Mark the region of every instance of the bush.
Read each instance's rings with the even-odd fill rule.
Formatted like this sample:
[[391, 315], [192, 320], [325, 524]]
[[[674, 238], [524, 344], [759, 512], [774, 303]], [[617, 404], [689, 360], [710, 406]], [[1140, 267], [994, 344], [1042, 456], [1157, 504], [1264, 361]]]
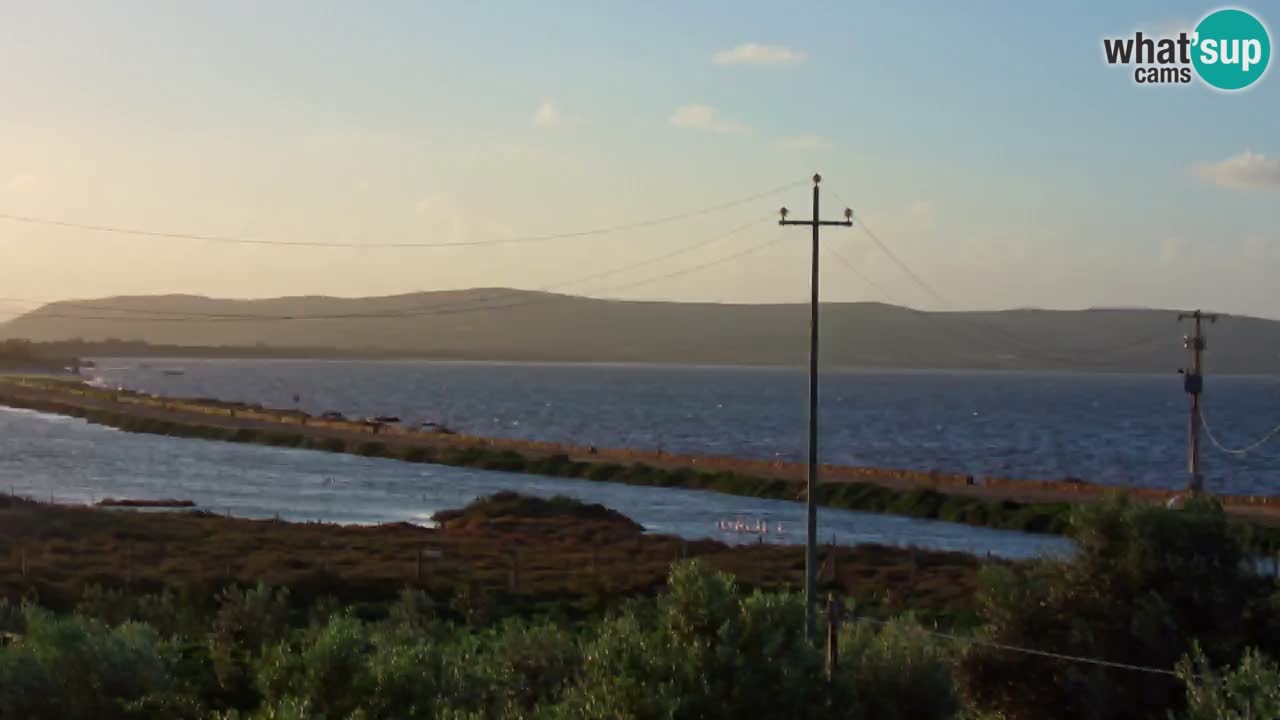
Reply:
[[308, 447], [319, 450], [338, 453], [342, 453], [346, 451], [346, 442], [340, 438], [329, 437], [323, 438], [315, 438], [308, 441]]
[[952, 675], [955, 654], [950, 646], [938, 642], [910, 618], [881, 625], [853, 622], [842, 629], [840, 640], [840, 682], [844, 683], [849, 717], [870, 720], [914, 720], [918, 718], [952, 718], [957, 713], [960, 703]]
[[[1116, 497], [1074, 509], [1071, 528], [1080, 551], [1069, 560], [1044, 560], [1022, 573], [1001, 567], [985, 570], [979, 604], [988, 635], [1000, 643], [1159, 668], [1172, 668], [1197, 640], [1212, 663], [1236, 662], [1247, 642], [1267, 629], [1275, 615], [1269, 604], [1266, 583], [1243, 569], [1244, 548], [1218, 504], [1202, 499], [1176, 511], [1140, 504], [1123, 497]], [[968, 695], [980, 705], [1013, 718], [1145, 718], [1160, 715], [1180, 704], [1181, 691], [1175, 678], [1009, 653], [976, 646], [961, 663], [961, 675]]]
[[529, 466], [529, 472], [551, 476], [563, 476], [567, 474], [568, 467], [573, 463], [567, 454], [555, 454], [550, 456], [530, 461]]
[[0, 633], [21, 633], [25, 631], [26, 621], [26, 609], [24, 605], [11, 603], [7, 598], [0, 597]]
[[625, 472], [625, 468], [621, 465], [614, 463], [593, 464], [587, 474], [587, 478], [592, 481], [603, 482], [613, 481]]
[[432, 461], [432, 454], [429, 449], [421, 447], [411, 447], [406, 449], [400, 454], [400, 458], [405, 461], [410, 462], [423, 463]]
[[422, 590], [406, 587], [401, 592], [397, 602], [388, 607], [388, 623], [399, 630], [416, 631], [426, 628], [435, 617], [435, 608], [433, 600]]
[[360, 444], [357, 448], [357, 454], [368, 457], [387, 457], [389, 454], [389, 448], [385, 443], [377, 441], [367, 441]]
[[527, 461], [521, 454], [511, 450], [504, 450], [497, 453], [485, 453], [477, 464], [484, 469], [511, 472], [519, 472], [525, 470]]
[[1186, 711], [1181, 717], [1185, 720], [1251, 720], [1265, 718], [1280, 718], [1280, 665], [1253, 649], [1247, 650], [1237, 668], [1225, 673], [1213, 669], [1198, 645], [1178, 666], [1178, 675], [1186, 687]]
[[[141, 706], [157, 710], [167, 704], [159, 700], [175, 689], [173, 653], [161, 643], [156, 633], [145, 625], [128, 623], [114, 629], [84, 617], [57, 618], [41, 610], [29, 609], [25, 616], [26, 636], [16, 643], [0, 647], [0, 718], [58, 718], [62, 720], [109, 720], [133, 717], [182, 717], [186, 714], [135, 713]], [[192, 709], [191, 703], [179, 703], [187, 708]]]
[[249, 707], [258, 700], [253, 679], [252, 665], [264, 647], [279, 641], [287, 631], [288, 591], [283, 589], [277, 591], [260, 584], [252, 589], [227, 588], [219, 596], [219, 607], [213, 619], [209, 633], [208, 644], [212, 668], [227, 703], [235, 707]]
[[266, 444], [279, 447], [297, 447], [305, 444], [305, 437], [300, 433], [278, 432], [267, 433], [265, 440]]
[[328, 624], [310, 633], [298, 647], [284, 641], [266, 650], [257, 664], [257, 682], [259, 691], [267, 702], [273, 705], [283, 701], [301, 701], [312, 714], [324, 717], [349, 718], [375, 688], [368, 671], [369, 665], [367, 657], [372, 646], [366, 627], [359, 621], [346, 615], [334, 615]]

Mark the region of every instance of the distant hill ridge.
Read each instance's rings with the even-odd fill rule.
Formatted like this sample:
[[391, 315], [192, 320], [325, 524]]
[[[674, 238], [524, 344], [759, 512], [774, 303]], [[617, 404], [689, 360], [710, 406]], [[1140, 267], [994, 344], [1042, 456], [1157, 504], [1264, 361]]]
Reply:
[[[608, 300], [499, 288], [483, 288], [362, 298], [305, 296], [237, 301], [189, 295], [125, 296], [51, 303], [0, 325], [0, 338], [46, 341], [124, 339], [171, 346], [260, 347], [306, 356], [318, 353], [483, 360], [778, 365], [802, 365], [807, 354], [808, 308], [802, 304], [730, 304]], [[1181, 338], [1187, 329], [1176, 322], [1176, 311], [1144, 309], [1041, 310], [927, 312], [879, 303], [829, 303], [822, 308], [822, 361], [828, 366], [1170, 372], [1186, 364]], [[1206, 330], [1210, 341], [1205, 363], [1211, 373], [1280, 373], [1280, 321], [1227, 315]]]

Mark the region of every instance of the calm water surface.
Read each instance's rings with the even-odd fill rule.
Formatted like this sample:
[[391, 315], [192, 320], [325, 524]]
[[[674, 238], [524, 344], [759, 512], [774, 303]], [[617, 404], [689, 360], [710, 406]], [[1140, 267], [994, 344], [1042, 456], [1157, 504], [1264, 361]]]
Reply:
[[[542, 496], [566, 495], [616, 508], [654, 532], [673, 533], [689, 539], [711, 537], [734, 543], [757, 542], [759, 537], [719, 531], [721, 519], [767, 520], [772, 530], [781, 524], [783, 533], [764, 536], [766, 542], [800, 543], [803, 537], [803, 506], [797, 503], [736, 497], [708, 492], [633, 486], [417, 464], [358, 456], [126, 433], [75, 419], [20, 410], [0, 409], [0, 490], [63, 503], [88, 503], [107, 496], [151, 498], [172, 497], [194, 500], [201, 508], [246, 517], [349, 523], [410, 522], [426, 524], [436, 510], [459, 507], [479, 496], [509, 489]], [[890, 516], [823, 509], [819, 517], [822, 539], [845, 544], [873, 542], [1019, 557], [1065, 552], [1069, 545], [1063, 539]]]
[[[205, 396], [290, 407], [316, 412], [334, 410], [357, 416], [396, 415], [408, 422], [439, 422], [475, 434], [762, 458], [804, 459], [808, 383], [803, 371], [787, 369], [477, 363], [154, 360], [107, 359], [95, 373], [100, 383], [163, 394]], [[826, 462], [1040, 479], [1076, 477], [1112, 484], [1175, 488], [1185, 486], [1187, 403], [1179, 376], [960, 372], [834, 371], [822, 375], [821, 451]], [[1205, 403], [1216, 434], [1228, 445], [1245, 445], [1280, 422], [1280, 377], [1208, 377]], [[1204, 463], [1211, 490], [1276, 495], [1280, 490], [1280, 440], [1240, 459], [1205, 446]]]

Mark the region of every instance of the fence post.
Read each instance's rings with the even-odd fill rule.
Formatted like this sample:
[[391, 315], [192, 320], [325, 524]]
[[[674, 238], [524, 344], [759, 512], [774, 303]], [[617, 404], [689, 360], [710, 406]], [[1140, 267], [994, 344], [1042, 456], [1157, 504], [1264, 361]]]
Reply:
[[838, 668], [838, 653], [839, 631], [842, 612], [840, 600], [833, 594], [829, 594], [827, 606], [828, 623], [826, 665], [827, 679], [832, 680]]
[[19, 558], [20, 574], [24, 579], [27, 575], [27, 563], [25, 546], [20, 546], [19, 551]]
[[423, 552], [421, 547], [418, 547], [416, 553], [416, 568], [415, 577], [416, 581], [420, 582], [422, 578], [422, 572]]
[[511, 555], [510, 590], [514, 593], [519, 591], [520, 581], [520, 552], [518, 548], [512, 550]]

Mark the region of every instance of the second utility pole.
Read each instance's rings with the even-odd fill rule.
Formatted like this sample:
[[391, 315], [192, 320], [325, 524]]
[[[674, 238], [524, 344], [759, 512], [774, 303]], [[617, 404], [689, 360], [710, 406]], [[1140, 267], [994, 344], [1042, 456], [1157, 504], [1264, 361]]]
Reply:
[[1183, 371], [1184, 375], [1184, 388], [1190, 397], [1190, 404], [1188, 434], [1189, 445], [1188, 449], [1189, 489], [1192, 494], [1199, 494], [1203, 488], [1203, 480], [1200, 470], [1200, 458], [1199, 435], [1201, 420], [1200, 396], [1203, 389], [1202, 354], [1206, 347], [1206, 342], [1202, 332], [1202, 320], [1217, 321], [1217, 315], [1202, 313], [1199, 309], [1191, 313], [1179, 313], [1179, 321], [1191, 318], [1194, 322], [1194, 336], [1184, 337], [1184, 345], [1191, 352], [1192, 367]]
[[819, 312], [819, 229], [822, 225], [852, 227], [852, 211], [846, 208], [843, 221], [821, 221], [819, 213], [819, 185], [822, 177], [815, 173], [814, 180], [811, 220], [787, 220], [788, 210], [784, 206], [780, 211], [780, 225], [808, 225], [812, 228], [809, 387], [808, 440], [806, 487], [805, 613], [806, 636], [812, 639], [816, 630], [817, 590], [816, 586], [817, 564], [816, 540], [817, 534], [818, 472], [817, 420], [818, 402]]

